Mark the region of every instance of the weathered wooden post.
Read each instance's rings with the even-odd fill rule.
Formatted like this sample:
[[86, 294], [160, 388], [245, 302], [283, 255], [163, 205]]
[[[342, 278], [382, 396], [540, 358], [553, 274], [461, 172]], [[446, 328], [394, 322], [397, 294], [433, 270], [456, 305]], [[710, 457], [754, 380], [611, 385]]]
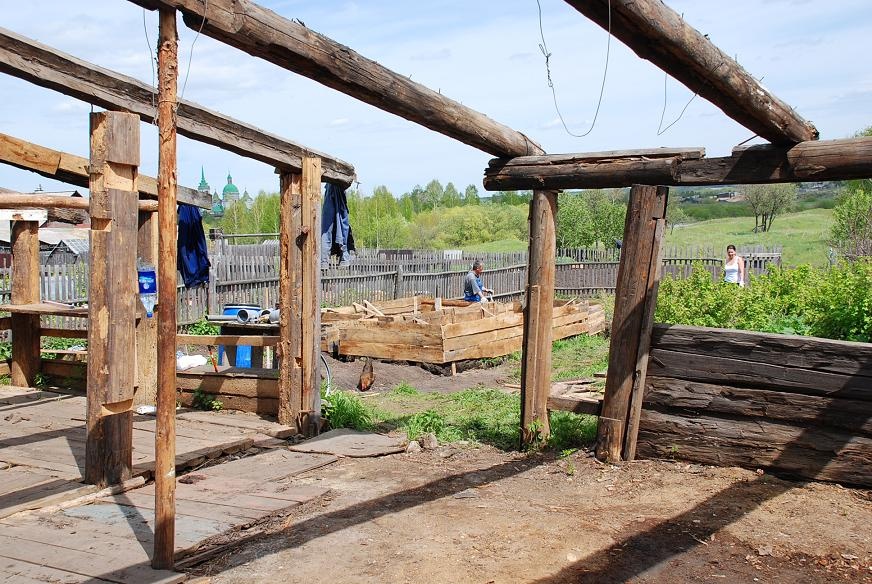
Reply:
[[530, 205], [530, 238], [528, 260], [528, 277], [524, 315], [521, 384], [521, 436], [522, 446], [548, 438], [550, 431], [547, 408], [547, 401], [550, 391], [552, 336], [552, 323], [555, 275], [557, 191], [541, 191], [535, 190]]
[[134, 114], [115, 112], [91, 113], [90, 204], [90, 263], [87, 389], [87, 426], [85, 478], [88, 482], [103, 486], [122, 482], [131, 476], [132, 458], [132, 413], [135, 379], [136, 262], [138, 215], [139, 118]]
[[[38, 221], [19, 221], [12, 221], [11, 232], [12, 264], [11, 304], [28, 304], [40, 302], [40, 269], [39, 256]], [[32, 387], [40, 367], [40, 318], [38, 314], [12, 313], [10, 317], [12, 344], [11, 382], [13, 386]]]
[[161, 9], [159, 15], [158, 72], [158, 119], [159, 141], [158, 195], [159, 249], [158, 278], [158, 345], [157, 350], [158, 378], [157, 411], [155, 441], [155, 533], [152, 566], [157, 569], [171, 569], [174, 565], [175, 505], [175, 420], [176, 386], [177, 284], [177, 145], [176, 126], [177, 84], [177, 45], [178, 41], [175, 9]]
[[278, 417], [281, 424], [295, 425], [302, 434], [315, 431], [320, 415], [320, 360], [320, 218], [321, 214], [320, 195], [321, 168], [319, 158], [303, 157], [302, 174], [282, 173], [281, 178], [280, 268], [279, 275], [280, 337], [276, 352], [280, 359]]
[[280, 250], [279, 273], [279, 329], [280, 339], [276, 348], [276, 353], [279, 360], [278, 409], [278, 419], [280, 423], [288, 425], [297, 425], [300, 411], [302, 384], [300, 361], [302, 357], [301, 339], [299, 334], [302, 310], [301, 288], [302, 284], [302, 263], [297, 242], [300, 235], [298, 231], [302, 209], [302, 175], [284, 172], [280, 177]]
[[[141, 303], [137, 303], [136, 310], [138, 317], [136, 324], [136, 381], [137, 385], [134, 404], [156, 404], [157, 390], [157, 318], [147, 318], [144, 308]], [[158, 218], [156, 213], [140, 211], [137, 250], [138, 257], [150, 265], [157, 266], [158, 260]]]
[[321, 159], [314, 157], [303, 157], [302, 162], [302, 188], [301, 231], [303, 235], [301, 254], [302, 262], [302, 307], [301, 334], [302, 356], [301, 419], [299, 427], [304, 434], [310, 435], [318, 432], [320, 416], [320, 297], [321, 285], [320, 281], [321, 207]]
[[[620, 462], [628, 425], [628, 418], [634, 387], [641, 393], [644, 389], [644, 372], [647, 362], [647, 349], [650, 339], [658, 270], [654, 263], [659, 261], [659, 249], [666, 209], [668, 187], [634, 185], [631, 189], [626, 218], [617, 283], [605, 393], [598, 428], [596, 454], [599, 459], [610, 462]], [[645, 353], [645, 364], [640, 368], [640, 353]], [[638, 423], [634, 422], [634, 432], [638, 432]], [[641, 395], [637, 404], [641, 410]], [[647, 333], [647, 341], [642, 339]]]

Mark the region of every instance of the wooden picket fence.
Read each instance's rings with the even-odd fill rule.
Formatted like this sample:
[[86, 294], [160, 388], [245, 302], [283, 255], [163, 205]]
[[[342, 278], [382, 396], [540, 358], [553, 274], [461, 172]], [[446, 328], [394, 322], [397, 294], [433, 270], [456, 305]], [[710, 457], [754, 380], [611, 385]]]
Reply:
[[[482, 277], [486, 286], [496, 291], [495, 298], [504, 301], [521, 299], [525, 288], [527, 275], [527, 252], [519, 252], [470, 254], [458, 251], [398, 250], [360, 250], [353, 263], [343, 267], [331, 267], [322, 271], [322, 304], [330, 306], [339, 306], [367, 300], [374, 302], [423, 294], [435, 297], [458, 298], [463, 296], [463, 280], [474, 260], [481, 260], [486, 268]], [[264, 307], [275, 306], [278, 296], [278, 246], [275, 240], [257, 244], [230, 244], [226, 241], [215, 241], [210, 260], [212, 264], [210, 285], [189, 289], [179, 286], [177, 312], [180, 326], [200, 321], [205, 314], [220, 314], [224, 305], [249, 304]], [[567, 297], [587, 297], [614, 292], [620, 256], [619, 249], [558, 249], [555, 286], [558, 294]], [[88, 262], [43, 266], [41, 277], [41, 298], [80, 306], [87, 302], [88, 278]], [[723, 259], [709, 247], [664, 249], [663, 272], [680, 278], [688, 276], [694, 263], [701, 263], [716, 277], [720, 276]], [[760, 274], [781, 263], [780, 248], [758, 248], [739, 249], [745, 259], [749, 273]], [[86, 327], [86, 319], [65, 317], [43, 316], [43, 326], [79, 329]], [[0, 302], [9, 303], [11, 270], [8, 259], [3, 257], [0, 261]]]

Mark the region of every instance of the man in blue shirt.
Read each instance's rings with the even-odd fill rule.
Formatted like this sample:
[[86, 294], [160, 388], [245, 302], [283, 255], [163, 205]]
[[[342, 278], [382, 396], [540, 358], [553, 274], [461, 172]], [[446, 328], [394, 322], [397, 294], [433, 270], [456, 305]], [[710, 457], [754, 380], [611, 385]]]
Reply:
[[471, 269], [466, 276], [464, 280], [464, 300], [471, 302], [486, 302], [485, 294], [493, 295], [494, 291], [491, 289], [483, 287], [482, 281], [480, 277], [483, 271], [483, 264], [477, 259], [473, 264]]

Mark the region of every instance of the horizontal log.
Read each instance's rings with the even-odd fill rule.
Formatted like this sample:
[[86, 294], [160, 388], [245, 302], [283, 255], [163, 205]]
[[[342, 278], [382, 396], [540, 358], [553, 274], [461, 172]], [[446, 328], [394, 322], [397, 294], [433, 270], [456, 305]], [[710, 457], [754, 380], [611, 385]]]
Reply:
[[197, 0], [130, 0], [136, 4], [153, 9], [160, 8], [181, 10], [187, 26], [204, 34], [358, 99], [496, 156], [515, 156], [543, 153], [542, 148], [522, 134], [492, 120], [486, 116], [409, 79], [298, 23], [287, 19], [248, 0], [211, 0], [207, 3]]
[[641, 184], [654, 184], [672, 186], [692, 186], [785, 183], [855, 179], [872, 177], [872, 136], [847, 139], [803, 142], [792, 146], [761, 145], [738, 150], [728, 157], [693, 159], [605, 159], [561, 164], [547, 162], [549, 156], [507, 160], [496, 160], [485, 170], [484, 187], [488, 190], [618, 188]]
[[259, 369], [253, 369], [251, 374], [243, 375], [233, 375], [225, 372], [181, 371], [177, 372], [177, 387], [182, 390], [191, 391], [201, 390], [206, 393], [225, 396], [229, 395], [253, 398], [267, 398], [278, 399], [277, 370]]
[[637, 450], [642, 457], [677, 458], [705, 464], [724, 466], [739, 466], [753, 469], [762, 468], [786, 475], [867, 487], [872, 486], [872, 439], [818, 428], [799, 428], [789, 425], [757, 420], [734, 420], [700, 416], [692, 418], [677, 416], [643, 409]]
[[[818, 338], [814, 337], [676, 325], [656, 324], [652, 334], [652, 348], [690, 353], [719, 356], [784, 366], [857, 376], [872, 377], [872, 344]], [[872, 378], [867, 382], [872, 388]]]
[[701, 147], [695, 148], [664, 148], [619, 150], [581, 153], [522, 156], [506, 159], [492, 159], [489, 163], [489, 167], [538, 166], [542, 165], [547, 166], [580, 163], [589, 163], [622, 160], [670, 159], [675, 158], [683, 160], [697, 160], [705, 157], [705, 149]]
[[[0, 193], [0, 209], [23, 209], [36, 208], [57, 209], [81, 211], [87, 211], [90, 207], [89, 199], [77, 197], [62, 197], [58, 196], [15, 193]], [[157, 212], [157, 207], [156, 201], [148, 200], [142, 200], [138, 202], [140, 211], [149, 212]], [[87, 213], [80, 213], [78, 223], [82, 222], [87, 217]]]
[[815, 426], [828, 426], [858, 434], [872, 435], [872, 402], [770, 391], [758, 389], [749, 389], [669, 378], [647, 376], [644, 408], [666, 411], [672, 415], [717, 414], [782, 421], [790, 424], [804, 427]]
[[872, 401], [872, 386], [867, 378], [863, 377], [797, 368], [789, 366], [761, 363], [711, 355], [702, 355], [657, 349], [653, 349], [649, 358], [648, 375], [719, 384], [728, 384], [733, 386], [838, 398]]
[[[25, 141], [7, 134], [0, 133], [0, 162], [4, 163], [73, 185], [89, 189], [89, 159], [51, 149]], [[212, 204], [211, 195], [181, 185], [177, 187], [177, 197], [179, 202], [210, 209]], [[157, 199], [157, 184], [155, 179], [139, 173], [137, 180], [140, 198]]]
[[[121, 110], [138, 114], [144, 122], [153, 122], [157, 115], [157, 93], [156, 89], [136, 79], [94, 65], [7, 30], [0, 28], [0, 70], [33, 83], [108, 109]], [[350, 164], [268, 133], [257, 128], [210, 110], [188, 100], [179, 100], [176, 125], [179, 134], [268, 164], [283, 171], [301, 173], [303, 156], [316, 156], [322, 159], [323, 180], [347, 187], [354, 181], [355, 172]]]
[[70, 361], [59, 359], [41, 359], [40, 369], [43, 374], [63, 379], [78, 380], [85, 380], [87, 373], [87, 366], [85, 362], [77, 361]]
[[704, 35], [688, 24], [683, 17], [660, 0], [566, 0], [569, 4], [627, 45], [640, 57], [650, 61], [686, 86], [690, 91], [698, 94], [718, 107], [728, 116], [765, 139], [775, 143], [794, 143], [817, 139], [819, 133], [814, 126], [800, 116], [788, 105], [772, 94], [734, 60], [719, 49]]
[[88, 339], [88, 330], [52, 328], [40, 328], [40, 335], [44, 337], [70, 338], [83, 339]]
[[547, 400], [547, 407], [549, 411], [566, 411], [578, 414], [600, 415], [603, 400], [599, 399], [578, 397], [566, 396], [558, 396], [550, 395]]
[[[201, 390], [214, 399], [221, 402], [222, 409], [255, 413], [261, 415], [269, 415], [273, 416], [277, 415], [278, 409], [278, 399], [266, 397], [248, 397], [236, 395], [228, 395]], [[195, 390], [181, 389], [178, 393], [179, 400], [182, 405], [186, 407], [194, 407], [193, 399]]]
[[203, 335], [177, 334], [177, 345], [220, 345], [241, 346], [254, 346], [261, 347], [277, 345], [280, 337], [276, 336], [258, 335]]

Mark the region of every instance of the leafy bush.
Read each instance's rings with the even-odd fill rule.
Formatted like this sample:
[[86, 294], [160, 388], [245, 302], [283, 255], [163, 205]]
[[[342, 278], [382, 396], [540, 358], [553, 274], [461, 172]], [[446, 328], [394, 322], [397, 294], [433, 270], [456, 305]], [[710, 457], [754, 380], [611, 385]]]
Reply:
[[357, 396], [343, 391], [335, 391], [328, 394], [322, 391], [322, 400], [321, 413], [333, 429], [342, 428], [348, 428], [356, 430], [368, 430], [372, 428], [372, 416], [370, 412]]
[[418, 395], [420, 392], [414, 387], [410, 385], [404, 381], [397, 385], [391, 392], [392, 395], [401, 396], [411, 396]]
[[194, 323], [187, 325], [184, 327], [186, 334], [212, 336], [220, 334], [220, 325], [206, 321], [205, 318], [201, 318], [200, 320]]
[[407, 435], [409, 440], [414, 440], [426, 433], [431, 433], [439, 437], [445, 431], [446, 425], [445, 420], [441, 414], [432, 409], [424, 412], [417, 413], [409, 418], [406, 424]]
[[818, 269], [806, 266], [789, 269], [773, 269], [769, 274], [751, 278], [751, 286], [744, 288], [714, 280], [702, 265], [695, 265], [689, 278], [682, 280], [666, 277], [661, 283], [655, 317], [658, 322], [778, 333], [810, 335], [843, 340], [872, 342], [872, 260], [850, 263], [843, 263], [829, 269]]
[[207, 411], [220, 411], [223, 407], [223, 402], [215, 399], [213, 395], [206, 393], [199, 389], [196, 389], [192, 397], [192, 406], [195, 408]]

